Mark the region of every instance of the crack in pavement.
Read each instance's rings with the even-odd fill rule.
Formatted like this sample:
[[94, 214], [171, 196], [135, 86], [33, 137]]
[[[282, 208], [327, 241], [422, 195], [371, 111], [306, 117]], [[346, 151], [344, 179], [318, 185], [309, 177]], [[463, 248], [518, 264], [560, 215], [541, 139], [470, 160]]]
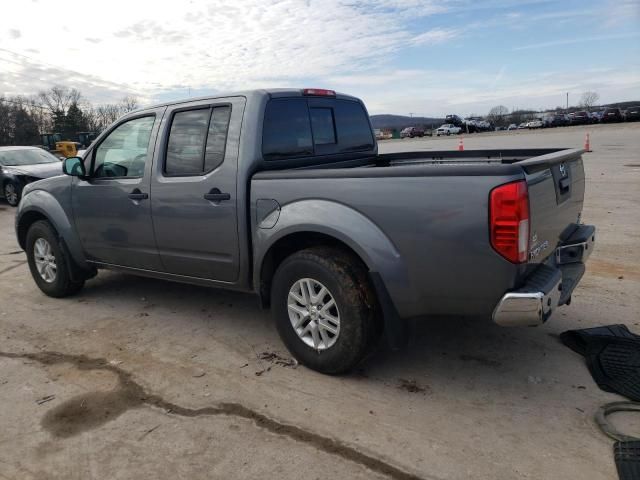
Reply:
[[85, 393], [72, 398], [48, 411], [42, 419], [42, 426], [56, 437], [65, 438], [73, 436], [87, 430], [98, 427], [118, 417], [129, 409], [145, 406], [154, 407], [165, 410], [169, 414], [185, 417], [210, 416], [218, 415], [233, 416], [252, 421], [258, 427], [268, 431], [312, 446], [329, 454], [337, 456], [365, 467], [375, 472], [400, 480], [421, 480], [418, 476], [403, 470], [384, 461], [359, 451], [339, 441], [269, 417], [239, 403], [223, 402], [200, 408], [189, 408], [167, 401], [160, 396], [149, 392], [134, 380], [132, 374], [101, 358], [91, 358], [84, 355], [74, 355], [55, 352], [24, 353], [0, 352], [0, 357], [12, 359], [25, 359], [34, 361], [46, 366], [63, 363], [70, 363], [80, 370], [105, 370], [117, 375], [119, 386], [110, 391]]
[[27, 260], [22, 261], [16, 262], [16, 264], [10, 266], [2, 270], [0, 270], [0, 275], [19, 267], [24, 264], [28, 263]]

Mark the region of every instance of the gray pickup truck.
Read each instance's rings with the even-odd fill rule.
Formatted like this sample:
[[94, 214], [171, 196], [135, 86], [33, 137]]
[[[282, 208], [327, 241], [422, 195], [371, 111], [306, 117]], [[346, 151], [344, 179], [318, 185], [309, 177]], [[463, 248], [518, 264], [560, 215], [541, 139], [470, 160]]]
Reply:
[[277, 328], [286, 346], [301, 363], [327, 374], [350, 370], [376, 345], [382, 332], [394, 348], [407, 341], [407, 319], [440, 315], [469, 315], [491, 319], [501, 325], [540, 325], [560, 306], [569, 303], [595, 242], [595, 227], [580, 223], [585, 184], [581, 150], [561, 149], [442, 151], [379, 154], [366, 109], [358, 98], [320, 89], [251, 91], [159, 105], [126, 114], [99, 136], [83, 156], [64, 160], [64, 175], [26, 185], [16, 218], [16, 233], [37, 286], [46, 294], [57, 298], [76, 293], [101, 267], [146, 276], [255, 293], [273, 312]]

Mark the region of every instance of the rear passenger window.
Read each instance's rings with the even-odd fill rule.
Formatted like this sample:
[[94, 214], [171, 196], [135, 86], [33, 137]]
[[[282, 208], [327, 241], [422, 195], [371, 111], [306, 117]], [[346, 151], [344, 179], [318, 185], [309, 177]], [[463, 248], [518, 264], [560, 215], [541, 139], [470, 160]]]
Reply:
[[230, 105], [211, 108], [204, 108], [193, 110], [176, 112], [173, 117], [168, 139], [164, 173], [169, 176], [178, 176], [199, 175], [207, 173], [216, 168], [223, 162], [231, 110]]
[[329, 108], [312, 108], [310, 109], [314, 143], [315, 145], [336, 144], [335, 126], [334, 121], [333, 109]]
[[271, 100], [267, 105], [265, 113], [263, 132], [263, 157], [267, 160], [274, 160], [292, 157], [300, 157], [313, 155], [313, 148], [310, 122], [306, 98], [294, 99]]
[[210, 113], [210, 109], [202, 109], [198, 110], [177, 112], [174, 116], [170, 130], [165, 167], [165, 172], [169, 175], [191, 175], [203, 172], [203, 157]]

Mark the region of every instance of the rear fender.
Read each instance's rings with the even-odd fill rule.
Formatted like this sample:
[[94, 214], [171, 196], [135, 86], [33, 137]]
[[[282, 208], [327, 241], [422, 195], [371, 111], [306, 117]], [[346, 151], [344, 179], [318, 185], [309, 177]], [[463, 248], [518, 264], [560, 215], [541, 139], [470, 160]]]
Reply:
[[407, 268], [402, 257], [393, 243], [377, 225], [359, 211], [340, 203], [324, 200], [310, 199], [283, 205], [276, 223], [272, 228], [255, 228], [254, 241], [254, 276], [253, 281], [256, 291], [260, 292], [260, 283], [264, 259], [272, 246], [281, 239], [289, 235], [307, 232], [327, 235], [343, 243], [356, 253], [366, 265], [370, 272], [376, 272], [393, 301], [399, 292], [408, 291], [408, 281]]

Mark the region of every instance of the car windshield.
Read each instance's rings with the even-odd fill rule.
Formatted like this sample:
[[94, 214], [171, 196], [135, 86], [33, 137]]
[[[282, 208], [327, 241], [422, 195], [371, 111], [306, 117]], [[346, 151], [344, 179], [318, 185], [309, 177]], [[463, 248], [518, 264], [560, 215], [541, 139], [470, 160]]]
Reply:
[[34, 148], [32, 149], [18, 149], [14, 150], [0, 151], [0, 165], [7, 166], [19, 166], [40, 164], [53, 163], [59, 163], [60, 160], [48, 152], [39, 148]]

